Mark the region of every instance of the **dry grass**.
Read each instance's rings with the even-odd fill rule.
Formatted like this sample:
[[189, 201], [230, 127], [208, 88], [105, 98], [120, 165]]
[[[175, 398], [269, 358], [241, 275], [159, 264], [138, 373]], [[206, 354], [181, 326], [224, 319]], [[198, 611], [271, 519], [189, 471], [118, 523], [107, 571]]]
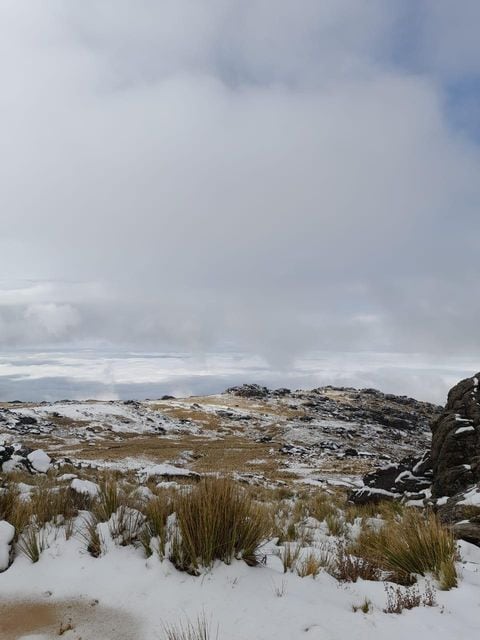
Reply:
[[205, 614], [203, 612], [193, 623], [189, 620], [177, 624], [164, 626], [164, 634], [165, 640], [218, 640], [218, 628], [214, 636], [212, 635], [211, 624], [206, 618]]
[[90, 514], [83, 518], [83, 527], [79, 529], [77, 533], [78, 537], [84, 544], [86, 549], [91, 556], [97, 558], [102, 554], [103, 542], [98, 527], [99, 522], [97, 518], [94, 514]]
[[99, 485], [99, 493], [93, 505], [93, 511], [100, 522], [105, 522], [109, 520], [114, 513], [116, 513], [120, 506], [125, 503], [124, 497], [121, 495], [117, 480], [111, 475], [106, 475]]
[[41, 554], [47, 547], [47, 535], [44, 529], [39, 528], [36, 524], [30, 524], [23, 532], [17, 544], [17, 550], [30, 559], [32, 563], [38, 562]]
[[297, 563], [296, 569], [297, 573], [300, 577], [306, 577], [311, 576], [315, 578], [320, 572], [323, 567], [322, 561], [314, 551], [310, 551], [306, 557], [302, 561]]
[[15, 538], [17, 538], [29, 522], [31, 515], [30, 503], [22, 499], [18, 489], [14, 484], [10, 484], [4, 489], [0, 491], [0, 520], [7, 520], [15, 529]]
[[74, 517], [78, 512], [74, 500], [75, 493], [66, 488], [52, 488], [48, 486], [47, 482], [43, 482], [33, 490], [30, 496], [30, 506], [31, 512], [35, 519], [36, 523], [40, 526], [50, 522], [58, 525], [59, 517], [61, 521]]
[[158, 542], [158, 551], [160, 559], [164, 559], [168, 533], [167, 520], [169, 515], [173, 512], [174, 508], [173, 501], [168, 495], [161, 497], [157, 497], [151, 500], [144, 506], [143, 510], [146, 520], [140, 533], [139, 540], [148, 558], [152, 553], [151, 543], [152, 538], [156, 538]]
[[175, 507], [181, 552], [178, 557], [172, 557], [181, 564], [179, 568], [197, 572], [200, 566], [210, 567], [216, 559], [229, 563], [235, 558], [241, 558], [250, 564], [256, 564], [258, 560], [258, 550], [271, 533], [271, 521], [263, 508], [252, 501], [248, 494], [239, 485], [228, 479], [206, 479], [178, 498]]
[[365, 528], [351, 551], [390, 572], [395, 580], [408, 584], [415, 574], [424, 576], [430, 574], [439, 580], [442, 589], [449, 589], [457, 585], [455, 563], [457, 552], [456, 543], [452, 533], [442, 525], [433, 513], [424, 513], [409, 508], [402, 517], [386, 521], [380, 532]]
[[286, 542], [282, 547], [275, 551], [275, 555], [280, 558], [283, 568], [284, 573], [287, 573], [289, 571], [294, 571], [301, 554], [301, 548], [298, 544]]

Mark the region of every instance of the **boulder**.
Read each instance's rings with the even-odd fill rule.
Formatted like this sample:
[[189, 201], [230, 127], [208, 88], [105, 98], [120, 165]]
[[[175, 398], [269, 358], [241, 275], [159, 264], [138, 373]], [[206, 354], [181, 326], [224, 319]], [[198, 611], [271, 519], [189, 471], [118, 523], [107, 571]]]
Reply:
[[431, 457], [434, 477], [432, 491], [432, 497], [452, 496], [464, 490], [471, 485], [480, 481], [480, 373], [474, 376], [461, 381], [450, 390], [444, 411], [432, 425], [432, 440]]
[[420, 457], [409, 456], [396, 463], [391, 463], [366, 474], [363, 478], [364, 487], [352, 491], [348, 499], [357, 504], [365, 504], [369, 502], [377, 502], [387, 499], [424, 499], [428, 497], [432, 480], [431, 463], [428, 451]]
[[437, 500], [437, 512], [441, 521], [451, 527], [456, 536], [474, 544], [480, 547], [480, 483], [468, 488], [447, 499], [443, 498]]

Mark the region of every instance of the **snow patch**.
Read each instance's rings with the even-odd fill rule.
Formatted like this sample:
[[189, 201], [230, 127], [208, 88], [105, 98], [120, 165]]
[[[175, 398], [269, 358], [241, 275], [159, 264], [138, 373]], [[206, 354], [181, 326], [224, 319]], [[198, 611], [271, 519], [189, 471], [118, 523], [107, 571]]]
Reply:
[[43, 450], [39, 449], [34, 451], [27, 455], [27, 457], [32, 466], [35, 471], [42, 473], [46, 473], [50, 467], [51, 463], [51, 459]]
[[10, 560], [10, 546], [14, 537], [15, 533], [15, 528], [9, 523], [3, 520], [4, 521], [0, 521], [0, 571], [4, 571], [8, 568]]
[[97, 484], [88, 480], [74, 479], [70, 485], [71, 489], [78, 493], [88, 495], [92, 497], [96, 497], [99, 492], [99, 488]]

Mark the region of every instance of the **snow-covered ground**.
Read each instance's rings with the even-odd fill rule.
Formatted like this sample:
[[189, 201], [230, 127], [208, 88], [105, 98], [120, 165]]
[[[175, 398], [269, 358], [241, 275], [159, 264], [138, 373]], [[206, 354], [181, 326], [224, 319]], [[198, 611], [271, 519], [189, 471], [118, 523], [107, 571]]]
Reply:
[[[462, 542], [463, 562], [459, 587], [448, 592], [437, 592], [438, 606], [416, 608], [398, 615], [383, 613], [387, 596], [382, 582], [359, 581], [354, 584], [342, 584], [323, 571], [315, 578], [302, 578], [292, 573], [284, 573], [279, 559], [267, 548], [267, 566], [249, 567], [239, 560], [228, 566], [220, 563], [197, 578], [176, 570], [168, 560], [161, 562], [155, 555], [146, 560], [139, 549], [112, 546], [101, 558], [92, 558], [75, 538], [66, 540], [60, 535], [34, 565], [26, 557], [18, 557], [8, 571], [0, 574], [0, 599], [4, 608], [9, 607], [20, 615], [27, 602], [54, 608], [57, 617], [52, 631], [0, 636], [6, 640], [52, 640], [57, 637], [60, 623], [72, 622], [73, 629], [63, 632], [62, 637], [68, 640], [160, 640], [164, 637], [164, 625], [195, 618], [203, 613], [220, 640], [292, 640], [304, 638], [323, 640], [403, 640], [407, 638], [429, 640], [472, 640], [477, 637], [480, 620], [480, 549]], [[352, 607], [361, 605], [367, 597], [373, 606], [369, 613], [354, 612]]]

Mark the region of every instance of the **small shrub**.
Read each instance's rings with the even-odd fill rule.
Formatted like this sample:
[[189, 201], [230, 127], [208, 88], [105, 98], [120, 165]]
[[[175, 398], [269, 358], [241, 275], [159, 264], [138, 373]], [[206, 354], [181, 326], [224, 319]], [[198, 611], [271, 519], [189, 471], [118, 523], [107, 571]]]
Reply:
[[400, 586], [395, 587], [392, 585], [385, 585], [386, 597], [387, 597], [386, 606], [383, 612], [399, 614], [405, 609], [410, 609], [421, 606], [436, 606], [436, 595], [434, 590], [430, 583], [427, 582], [424, 593], [420, 593], [416, 585], [402, 589]]
[[375, 581], [380, 579], [381, 573], [380, 568], [365, 558], [355, 556], [348, 553], [344, 545], [338, 545], [336, 557], [331, 569], [328, 572], [340, 581], [347, 582], [356, 582], [358, 579], [371, 580]]

